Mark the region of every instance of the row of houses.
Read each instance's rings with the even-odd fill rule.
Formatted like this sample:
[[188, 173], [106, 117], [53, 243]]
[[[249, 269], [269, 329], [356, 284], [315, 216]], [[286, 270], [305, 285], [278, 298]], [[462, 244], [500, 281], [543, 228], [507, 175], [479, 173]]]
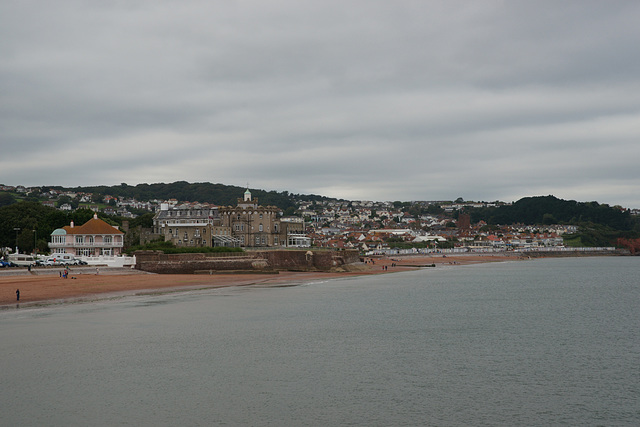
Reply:
[[[243, 198], [239, 198], [237, 206], [221, 207], [195, 204], [183, 205], [163, 204], [154, 217], [153, 232], [147, 235], [147, 239], [161, 238], [178, 246], [201, 247], [227, 246], [253, 248], [278, 247], [308, 247], [312, 243], [304, 233], [304, 222], [299, 218], [281, 218], [279, 209], [273, 206], [259, 206], [257, 198], [252, 198], [248, 188]], [[95, 215], [91, 220], [77, 227], [73, 222], [69, 225], [53, 231], [49, 245], [53, 254], [61, 254], [65, 253], [83, 257], [120, 256], [124, 246], [124, 232], [100, 219]]]

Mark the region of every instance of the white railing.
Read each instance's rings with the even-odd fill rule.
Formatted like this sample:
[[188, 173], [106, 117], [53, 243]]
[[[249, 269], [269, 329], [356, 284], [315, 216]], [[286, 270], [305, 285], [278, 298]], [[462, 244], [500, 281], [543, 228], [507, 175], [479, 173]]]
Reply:
[[56, 243], [50, 242], [49, 245], [50, 248], [63, 247], [72, 247], [76, 248], [77, 247], [81, 248], [86, 247], [94, 247], [101, 248], [110, 247], [119, 248], [123, 247], [123, 242], [113, 242], [109, 243], [101, 242], [83, 242], [85, 243], [74, 242]]
[[135, 266], [136, 262], [136, 257], [134, 256], [130, 257], [126, 256], [108, 256], [103, 255], [99, 256], [75, 256], [84, 261], [89, 265], [106, 265], [110, 267], [131, 267]]

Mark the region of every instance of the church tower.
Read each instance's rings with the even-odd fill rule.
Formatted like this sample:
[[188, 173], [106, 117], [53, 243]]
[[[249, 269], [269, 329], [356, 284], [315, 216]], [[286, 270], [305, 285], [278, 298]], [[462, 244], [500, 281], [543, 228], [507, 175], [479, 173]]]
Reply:
[[256, 198], [252, 198], [251, 192], [250, 191], [247, 186], [246, 192], [245, 190], [243, 198], [238, 198], [238, 207], [245, 209], [254, 209], [258, 207], [258, 199]]

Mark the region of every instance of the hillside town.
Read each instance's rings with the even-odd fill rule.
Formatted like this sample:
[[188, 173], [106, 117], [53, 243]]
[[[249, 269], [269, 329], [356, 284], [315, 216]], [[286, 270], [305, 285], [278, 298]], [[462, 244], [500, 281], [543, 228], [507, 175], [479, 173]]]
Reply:
[[[577, 231], [577, 226], [552, 224], [543, 226], [510, 224], [491, 226], [481, 221], [472, 225], [468, 209], [495, 206], [500, 203], [470, 202], [459, 199], [453, 202], [424, 201], [404, 202], [347, 201], [333, 199], [318, 201], [296, 200], [297, 210], [294, 215], [286, 216], [282, 210], [274, 206], [262, 206], [247, 188], [235, 206], [220, 206], [209, 203], [186, 202], [175, 199], [142, 201], [107, 195], [97, 198], [94, 194], [53, 189], [43, 192], [38, 188], [0, 186], [0, 190], [25, 195], [38, 195], [42, 204], [65, 211], [81, 208], [86, 208], [102, 215], [121, 217], [127, 233], [127, 220], [145, 213], [153, 213], [153, 227], [142, 229], [139, 234], [140, 244], [158, 240], [169, 241], [178, 246], [208, 247], [227, 246], [250, 248], [266, 248], [309, 247], [335, 249], [357, 249], [364, 253], [396, 253], [400, 250], [425, 251], [500, 251], [563, 247], [563, 235]], [[72, 247], [66, 247], [57, 229], [49, 240], [51, 252], [69, 252]], [[118, 248], [109, 249], [105, 254], [119, 253], [127, 240], [115, 235], [111, 240], [120, 242]], [[85, 241], [76, 236], [72, 246]], [[86, 239], [92, 241], [99, 237], [86, 235]], [[87, 254], [90, 249], [82, 248]]]

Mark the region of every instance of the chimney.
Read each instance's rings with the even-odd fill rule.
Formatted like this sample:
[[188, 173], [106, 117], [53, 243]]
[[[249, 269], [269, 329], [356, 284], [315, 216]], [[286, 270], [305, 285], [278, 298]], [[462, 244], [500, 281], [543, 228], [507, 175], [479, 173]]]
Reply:
[[70, 226], [72, 228], [74, 228], [74, 223], [75, 222], [71, 221]]

